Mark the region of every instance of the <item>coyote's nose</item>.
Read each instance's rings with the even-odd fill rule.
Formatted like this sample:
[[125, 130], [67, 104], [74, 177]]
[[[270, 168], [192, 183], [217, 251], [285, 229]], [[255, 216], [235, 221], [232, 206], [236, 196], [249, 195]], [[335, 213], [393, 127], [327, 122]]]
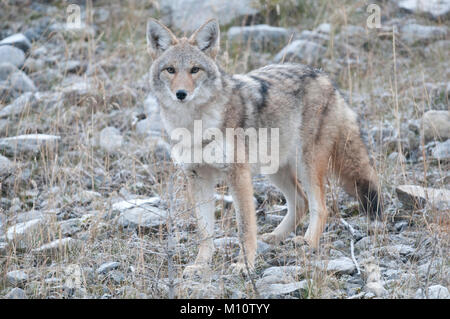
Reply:
[[176, 93], [176, 97], [180, 100], [184, 100], [186, 98], [187, 94], [187, 92], [183, 90], [178, 90]]

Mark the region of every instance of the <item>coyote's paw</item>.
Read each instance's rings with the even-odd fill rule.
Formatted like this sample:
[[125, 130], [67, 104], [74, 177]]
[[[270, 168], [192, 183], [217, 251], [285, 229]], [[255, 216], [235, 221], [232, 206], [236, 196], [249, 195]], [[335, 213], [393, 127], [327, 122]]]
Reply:
[[200, 278], [204, 276], [209, 273], [209, 268], [207, 264], [193, 264], [186, 267], [183, 272], [183, 278]]
[[276, 234], [272, 232], [271, 233], [267, 233], [262, 235], [261, 237], [262, 241], [263, 241], [270, 244], [279, 244], [281, 241], [280, 237]]
[[248, 269], [245, 263], [241, 262], [236, 262], [238, 263], [232, 263], [230, 267], [232, 274], [238, 275], [241, 274], [247, 274], [247, 271], [252, 272], [254, 271], [254, 266], [252, 265], [248, 265]]

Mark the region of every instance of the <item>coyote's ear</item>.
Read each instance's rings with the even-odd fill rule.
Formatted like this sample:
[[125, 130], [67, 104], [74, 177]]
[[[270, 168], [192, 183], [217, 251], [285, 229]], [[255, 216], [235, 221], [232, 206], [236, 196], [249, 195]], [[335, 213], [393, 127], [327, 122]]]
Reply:
[[214, 59], [219, 51], [220, 41], [220, 31], [218, 21], [214, 19], [209, 20], [198, 29], [194, 33], [189, 40], [191, 44], [197, 45], [199, 49], [203, 51]]
[[157, 57], [172, 45], [177, 44], [177, 39], [169, 29], [158, 21], [154, 19], [150, 19], [147, 24], [147, 47], [149, 52], [153, 59], [157, 58]]

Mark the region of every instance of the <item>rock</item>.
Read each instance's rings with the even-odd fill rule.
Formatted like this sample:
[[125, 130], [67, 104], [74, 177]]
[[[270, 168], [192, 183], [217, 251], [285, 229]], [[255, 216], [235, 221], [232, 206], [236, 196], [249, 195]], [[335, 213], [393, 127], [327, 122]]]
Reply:
[[36, 87], [31, 79], [22, 71], [18, 70], [11, 75], [9, 79], [8, 84], [13, 90], [19, 92], [19, 93], [24, 92], [33, 92], [37, 91]]
[[450, 158], [450, 139], [447, 139], [447, 141], [440, 143], [437, 144], [432, 151], [432, 155], [435, 159], [442, 160], [449, 160]]
[[308, 280], [302, 280], [302, 281], [284, 284], [273, 284], [267, 285], [262, 289], [261, 294], [263, 298], [275, 298], [298, 291], [307, 291], [311, 282]]
[[424, 298], [431, 299], [450, 299], [450, 295], [448, 289], [445, 287], [441, 285], [434, 285], [427, 288], [427, 295], [424, 294], [422, 289], [418, 289], [416, 293], [415, 298], [420, 299], [426, 299]]
[[14, 164], [7, 158], [0, 154], [0, 177], [6, 176], [10, 174], [13, 170], [14, 168]]
[[31, 46], [31, 44], [29, 40], [25, 35], [21, 33], [17, 33], [17, 34], [12, 35], [0, 41], [0, 46], [4, 45], [8, 45], [13, 46], [20, 49], [25, 53], [26, 53], [30, 50]]
[[270, 276], [275, 276], [279, 278], [288, 277], [286, 276], [295, 278], [304, 273], [304, 268], [300, 266], [274, 266], [276, 267], [271, 267], [267, 269], [263, 272], [263, 277]]
[[165, 224], [167, 217], [167, 211], [153, 206], [146, 205], [145, 207], [137, 207], [129, 209], [121, 213], [117, 221], [119, 225], [123, 228], [147, 230]]
[[331, 32], [331, 24], [327, 23], [323, 23], [319, 25], [314, 31], [321, 33], [328, 34]]
[[416, 14], [423, 13], [427, 14], [436, 19], [440, 17], [444, 17], [449, 14], [450, 10], [450, 0], [391, 0], [396, 3], [399, 8], [408, 12]]
[[57, 66], [59, 66], [63, 73], [75, 73], [79, 74], [84, 72], [85, 70], [86, 72], [86, 66], [81, 63], [80, 61], [74, 60], [70, 60], [62, 62]]
[[122, 272], [115, 270], [111, 270], [111, 271], [107, 273], [107, 278], [113, 282], [113, 283], [117, 285], [122, 284], [125, 280], [125, 276]]
[[450, 51], [450, 40], [441, 40], [433, 43], [432, 43], [425, 48], [425, 54], [429, 56], [431, 54], [439, 54], [443, 56], [448, 52]]
[[36, 155], [42, 150], [55, 150], [61, 137], [57, 136], [44, 134], [29, 134], [27, 135], [21, 135], [12, 137], [2, 138], [0, 140], [0, 151], [2, 151], [9, 155], [13, 156], [18, 154], [29, 153]]
[[20, 286], [26, 283], [29, 278], [29, 276], [22, 270], [16, 270], [14, 271], [8, 272], [6, 275], [6, 279], [9, 284], [13, 286]]
[[77, 233], [81, 231], [81, 219], [79, 218], [75, 218], [63, 221], [62, 221], [58, 223], [59, 229], [60, 234], [65, 237], [69, 236], [72, 236]]
[[33, 254], [40, 256], [52, 256], [56, 255], [60, 253], [67, 253], [78, 250], [82, 247], [82, 242], [78, 240], [68, 237], [70, 238], [66, 238], [58, 239], [42, 246], [38, 248], [32, 250]]
[[328, 263], [326, 267], [327, 272], [334, 273], [342, 275], [343, 274], [353, 274], [356, 270], [356, 268], [353, 262], [350, 258], [346, 257], [340, 257], [340, 258], [328, 261]]
[[25, 55], [23, 51], [13, 46], [9, 45], [1, 45], [0, 48], [0, 59], [1, 63], [9, 63], [19, 68], [24, 64], [25, 60]]
[[[192, 32], [202, 25], [206, 21], [211, 18], [218, 18], [221, 25], [226, 25], [233, 21], [233, 19], [243, 16], [256, 14], [258, 11], [253, 6], [253, 2], [250, 0], [212, 0], [206, 2], [202, 0], [167, 0], [160, 3], [164, 18], [163, 22], [180, 30]], [[193, 15], [197, 18], [192, 19]]]
[[42, 219], [34, 219], [22, 223], [18, 223], [8, 228], [6, 235], [6, 240], [9, 242], [14, 243], [15, 248], [21, 250], [33, 245], [36, 240], [37, 235], [45, 231], [45, 225]]
[[33, 93], [29, 92], [26, 92], [13, 101], [12, 103], [6, 106], [2, 109], [0, 111], [0, 118], [4, 117], [8, 117], [14, 115], [18, 115], [25, 112], [31, 108], [32, 108], [36, 107], [37, 103], [36, 104], [37, 101]]
[[224, 237], [222, 238], [214, 239], [214, 245], [218, 250], [225, 251], [239, 247], [239, 239], [236, 237]]
[[99, 141], [99, 146], [104, 150], [109, 153], [112, 153], [116, 151], [121, 147], [123, 142], [123, 138], [119, 130], [113, 127], [106, 127], [100, 132]]
[[450, 206], [450, 191], [445, 189], [426, 188], [414, 185], [401, 185], [396, 188], [397, 197], [406, 208], [412, 209], [417, 208], [419, 209], [424, 207], [426, 203], [438, 208], [448, 206]]
[[261, 278], [256, 281], [256, 287], [259, 289], [263, 289], [267, 286], [273, 284], [283, 284], [295, 282], [295, 281], [292, 276], [288, 275], [283, 275], [285, 276], [280, 277], [276, 275], [268, 275], [270, 276], [265, 276]]
[[10, 63], [2, 62], [0, 62], [0, 82], [2, 82], [7, 80], [12, 76], [10, 75], [14, 73], [18, 70], [16, 66]]
[[424, 113], [422, 118], [423, 130], [423, 134], [426, 142], [437, 139], [437, 140], [444, 141], [450, 138], [450, 111], [441, 111], [431, 110]]
[[141, 206], [142, 205], [155, 205], [159, 204], [161, 200], [159, 197], [155, 196], [156, 197], [152, 197], [145, 199], [131, 199], [123, 201], [118, 202], [113, 204], [112, 207], [113, 210], [121, 211], [132, 208]]
[[149, 297], [144, 293], [139, 292], [136, 288], [129, 286], [125, 286], [120, 288], [119, 287], [118, 293], [122, 298], [129, 299], [146, 299]]
[[275, 27], [262, 24], [264, 25], [258, 25], [238, 27], [233, 26], [229, 29], [227, 35], [230, 43], [246, 47], [249, 43], [251, 49], [255, 51], [265, 51], [273, 49], [278, 49], [285, 44], [286, 44], [289, 39], [289, 32], [286, 28]]
[[416, 24], [405, 24], [400, 29], [400, 37], [405, 43], [409, 45], [418, 44], [424, 44], [433, 42], [445, 38], [448, 32], [447, 27], [441, 26], [427, 26]]
[[[0, 256], [6, 256], [8, 252], [9, 248], [9, 247], [8, 243], [4, 242], [0, 242]], [[0, 222], [0, 226], [1, 228], [1, 224]]]
[[16, 287], [15, 287], [5, 296], [7, 300], [8, 299], [27, 299], [27, 297], [25, 292], [23, 289]]
[[108, 263], [104, 263], [97, 269], [97, 273], [100, 274], [105, 274], [111, 271], [111, 270], [115, 270], [115, 269], [119, 268], [120, 264], [119, 262], [106, 262]]
[[44, 61], [40, 59], [29, 58], [28, 57], [23, 66], [23, 69], [28, 73], [32, 73], [44, 70], [46, 66]]
[[387, 291], [380, 282], [370, 282], [365, 285], [364, 290], [369, 293], [373, 293], [376, 297], [382, 297], [387, 295]]
[[300, 62], [310, 65], [316, 64], [326, 52], [326, 48], [314, 42], [306, 40], [295, 40], [287, 46], [280, 51], [274, 58], [274, 62], [279, 62], [283, 61], [283, 57], [285, 62], [291, 61]]
[[84, 78], [76, 75], [72, 75], [65, 78], [62, 83], [59, 89], [63, 93], [64, 99], [68, 102], [76, 104], [82, 99], [86, 97], [86, 96], [95, 95], [94, 88], [93, 90], [94, 85], [93, 81], [89, 78]]
[[400, 221], [396, 223], [395, 222], [394, 228], [397, 230], [395, 231], [401, 232], [406, 229], [409, 225], [409, 222], [407, 221]]

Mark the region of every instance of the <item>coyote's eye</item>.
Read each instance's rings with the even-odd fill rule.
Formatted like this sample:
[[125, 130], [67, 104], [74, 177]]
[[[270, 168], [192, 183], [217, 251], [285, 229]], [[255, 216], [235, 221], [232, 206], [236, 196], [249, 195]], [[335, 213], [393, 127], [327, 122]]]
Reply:
[[166, 70], [168, 73], [173, 74], [175, 73], [175, 71], [174, 67], [167, 67]]
[[200, 69], [199, 67], [193, 67], [190, 72], [193, 74], [198, 73]]

